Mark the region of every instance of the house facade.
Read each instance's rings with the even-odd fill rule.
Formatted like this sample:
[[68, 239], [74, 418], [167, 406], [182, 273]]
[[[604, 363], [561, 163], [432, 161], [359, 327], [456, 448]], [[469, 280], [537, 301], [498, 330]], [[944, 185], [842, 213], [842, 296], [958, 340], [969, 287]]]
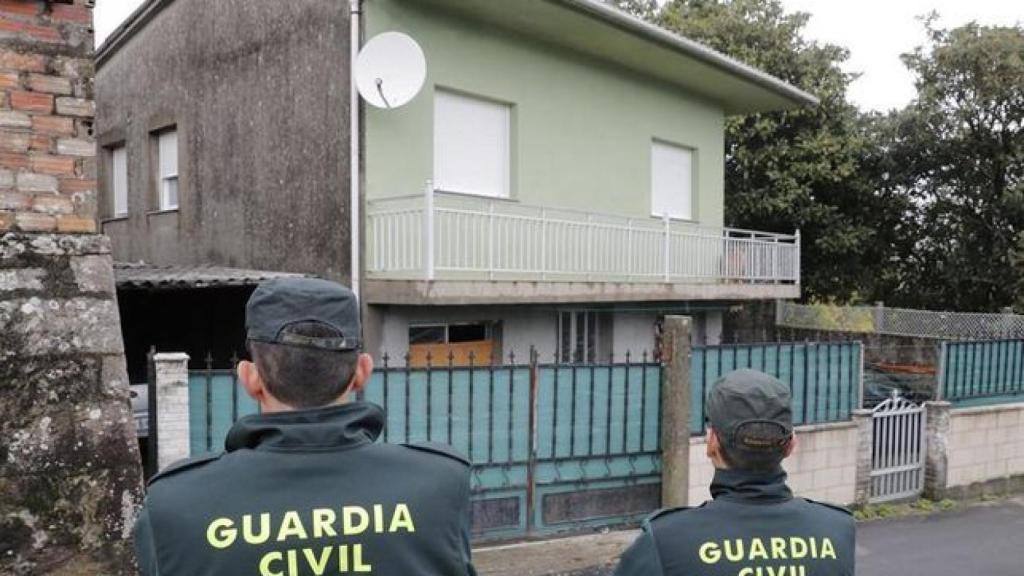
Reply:
[[[655, 350], [659, 318], [668, 312], [694, 315], [698, 343], [718, 341], [723, 311], [741, 302], [799, 296], [799, 237], [792, 231], [760, 232], [723, 229], [724, 122], [727, 116], [814, 104], [814, 97], [691, 41], [667, 33], [594, 0], [365, 0], [360, 3], [363, 38], [395, 30], [415, 38], [427, 58], [427, 83], [414, 100], [394, 110], [363, 106], [361, 139], [360, 280], [367, 349], [396, 363], [483, 363], [536, 349], [544, 361], [597, 361]], [[118, 258], [154, 265], [213, 265], [311, 274], [350, 281], [348, 210], [348, 5], [322, 0], [259, 4], [189, 0], [151, 0], [100, 50], [98, 134], [105, 151], [100, 173], [111, 217], [103, 221]]]
[[421, 44], [428, 64], [425, 90], [409, 104], [396, 110], [366, 109], [366, 276], [363, 293], [371, 309], [372, 342], [395, 359], [422, 364], [428, 351], [437, 363], [446, 363], [449, 350], [461, 364], [472, 350], [476, 363], [515, 352], [522, 358], [534, 346], [545, 361], [605, 361], [612, 355], [655, 350], [659, 318], [668, 312], [693, 314], [698, 342], [717, 343], [724, 309], [749, 299], [795, 298], [799, 293], [799, 241], [795, 236], [723, 229], [724, 121], [728, 115], [810, 104], [813, 98], [749, 69], [728, 69], [666, 34], [594, 2], [494, 2], [377, 0], [365, 3], [367, 38], [389, 30], [405, 32]]

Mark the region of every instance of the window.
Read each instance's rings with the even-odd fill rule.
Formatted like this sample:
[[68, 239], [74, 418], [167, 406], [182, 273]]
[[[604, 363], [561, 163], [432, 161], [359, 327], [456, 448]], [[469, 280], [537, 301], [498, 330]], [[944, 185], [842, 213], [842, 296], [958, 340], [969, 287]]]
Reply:
[[172, 129], [162, 132], [157, 136], [158, 144], [158, 167], [159, 171], [158, 178], [159, 210], [173, 210], [178, 208], [179, 202], [178, 157], [178, 143], [176, 130]]
[[435, 99], [434, 156], [434, 168], [435, 188], [439, 190], [497, 197], [508, 197], [510, 188], [510, 106], [443, 91], [437, 91]]
[[497, 326], [495, 322], [470, 322], [472, 323], [430, 324], [410, 325], [408, 334], [409, 338], [408, 363], [410, 367], [441, 366], [449, 364], [453, 366], [488, 365], [494, 360], [497, 352], [495, 334]]
[[110, 168], [111, 214], [115, 217], [125, 217], [128, 213], [128, 193], [127, 160], [126, 147], [122, 144], [110, 149]]
[[651, 176], [651, 204], [652, 215], [660, 217], [667, 213], [670, 218], [690, 220], [692, 216], [692, 164], [693, 150], [659, 141], [654, 141], [652, 145], [651, 158], [652, 169]]
[[567, 311], [559, 313], [558, 332], [560, 362], [569, 363], [597, 362], [599, 357], [599, 313], [592, 311]]

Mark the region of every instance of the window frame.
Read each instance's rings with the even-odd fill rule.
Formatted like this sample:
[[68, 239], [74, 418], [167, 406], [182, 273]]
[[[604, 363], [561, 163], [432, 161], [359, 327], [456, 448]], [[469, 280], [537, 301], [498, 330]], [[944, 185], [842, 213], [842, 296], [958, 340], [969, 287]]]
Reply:
[[[156, 171], [157, 193], [157, 211], [174, 211], [179, 209], [181, 204], [180, 185], [180, 149], [177, 126], [171, 126], [154, 133], [156, 144]], [[174, 161], [173, 170], [165, 172], [165, 139], [173, 135], [174, 141]], [[170, 202], [172, 182], [173, 187], [174, 203]]]
[[[130, 213], [130, 196], [129, 191], [130, 187], [128, 175], [128, 152], [126, 143], [122, 141], [106, 146], [108, 176], [106, 180], [108, 193], [107, 202], [107, 207], [111, 219], [120, 219], [127, 218]], [[119, 163], [119, 155], [123, 164], [123, 178], [121, 194], [119, 194], [118, 184], [120, 180], [118, 167]], [[123, 197], [123, 210], [119, 210], [119, 197]]]
[[[513, 103], [449, 88], [437, 87], [434, 92], [433, 105], [433, 132], [432, 136], [433, 156], [432, 174], [434, 191], [467, 195], [498, 200], [509, 200], [513, 198], [514, 147], [514, 121], [515, 107]], [[503, 156], [501, 182], [501, 188], [496, 194], [479, 190], [475, 190], [447, 181], [442, 169], [445, 157], [442, 153], [442, 135], [439, 130], [440, 120], [439, 105], [445, 99], [488, 105], [501, 109], [503, 113]]]
[[[650, 157], [650, 182], [649, 199], [651, 216], [662, 219], [668, 211], [668, 219], [673, 220], [691, 222], [696, 222], [697, 204], [696, 192], [697, 187], [697, 160], [698, 152], [697, 148], [669, 140], [658, 138], [652, 138], [649, 149]], [[685, 213], [674, 212], [672, 208], [659, 211], [656, 205], [656, 187], [658, 183], [656, 162], [658, 157], [657, 152], [658, 148], [669, 149], [686, 153], [689, 161], [688, 174], [688, 199], [685, 203], [686, 209]]]

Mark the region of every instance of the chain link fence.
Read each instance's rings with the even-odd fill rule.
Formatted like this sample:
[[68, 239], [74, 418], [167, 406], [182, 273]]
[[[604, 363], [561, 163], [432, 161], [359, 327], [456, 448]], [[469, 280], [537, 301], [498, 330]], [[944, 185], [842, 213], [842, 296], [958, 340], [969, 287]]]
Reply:
[[1024, 316], [1011, 313], [962, 313], [893, 308], [882, 306], [835, 306], [819, 304], [803, 305], [785, 301], [777, 303], [776, 314], [777, 326], [816, 330], [869, 333], [926, 338], [968, 340], [982, 340], [1024, 337]]

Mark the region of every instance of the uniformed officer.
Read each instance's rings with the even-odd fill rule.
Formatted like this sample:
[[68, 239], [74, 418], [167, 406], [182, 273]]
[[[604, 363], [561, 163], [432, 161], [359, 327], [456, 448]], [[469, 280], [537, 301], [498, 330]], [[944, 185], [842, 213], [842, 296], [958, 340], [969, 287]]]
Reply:
[[742, 370], [728, 374], [715, 384], [706, 403], [708, 416], [707, 455], [717, 469], [710, 489], [713, 499], [698, 507], [664, 510], [654, 514], [644, 522], [641, 535], [624, 554], [615, 573], [620, 576], [850, 576], [854, 575], [855, 529], [851, 513], [843, 508], [792, 496], [781, 461], [792, 453], [797, 442], [793, 432], [790, 392], [784, 384], [761, 372]]
[[338, 284], [316, 279], [282, 279], [262, 284], [252, 295], [246, 309], [247, 338], [252, 361], [239, 363], [239, 383], [261, 406], [261, 414], [241, 418], [228, 432], [224, 452], [176, 463], [153, 477], [135, 528], [135, 543], [142, 573], [148, 576], [284, 576], [353, 574], [473, 575], [468, 538], [469, 463], [447, 447], [432, 445], [396, 445], [377, 442], [386, 421], [381, 407], [349, 399], [368, 382], [373, 360], [360, 352], [358, 304], [352, 292]]

